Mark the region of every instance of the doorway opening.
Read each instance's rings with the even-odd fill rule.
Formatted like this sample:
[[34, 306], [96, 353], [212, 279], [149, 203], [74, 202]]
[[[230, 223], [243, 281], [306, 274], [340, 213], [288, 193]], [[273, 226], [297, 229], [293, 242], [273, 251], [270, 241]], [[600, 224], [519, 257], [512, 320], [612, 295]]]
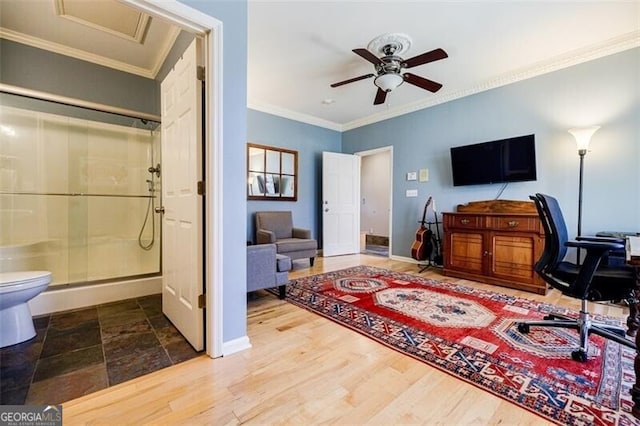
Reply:
[[356, 153], [361, 157], [360, 196], [360, 253], [389, 257], [392, 252], [391, 230], [392, 222], [392, 186], [393, 146]]

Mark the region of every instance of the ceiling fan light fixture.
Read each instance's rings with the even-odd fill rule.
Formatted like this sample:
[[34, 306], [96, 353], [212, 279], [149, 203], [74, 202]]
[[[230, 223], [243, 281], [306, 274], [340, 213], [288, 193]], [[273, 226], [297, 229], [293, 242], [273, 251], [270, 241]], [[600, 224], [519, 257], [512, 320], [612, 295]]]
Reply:
[[375, 78], [374, 83], [375, 85], [385, 92], [389, 92], [401, 85], [404, 80], [402, 76], [398, 73], [388, 73], [386, 74], [382, 74]]

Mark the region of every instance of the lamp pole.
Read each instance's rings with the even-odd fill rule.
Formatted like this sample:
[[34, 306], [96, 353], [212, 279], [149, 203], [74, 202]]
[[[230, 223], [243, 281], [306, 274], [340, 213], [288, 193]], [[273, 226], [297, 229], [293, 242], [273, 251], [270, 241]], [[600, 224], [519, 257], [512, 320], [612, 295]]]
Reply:
[[[578, 206], [577, 236], [581, 236], [582, 218], [583, 183], [584, 159], [592, 136], [601, 126], [593, 126], [585, 128], [574, 128], [567, 131], [572, 134], [576, 141], [580, 160], [579, 167], [579, 183]], [[577, 251], [577, 264], [580, 265], [581, 261], [581, 253], [579, 248]]]
[[580, 236], [581, 234], [582, 210], [583, 190], [583, 178], [584, 162], [584, 158], [586, 153], [586, 149], [579, 149], [578, 154], [580, 159], [579, 162], [579, 183], [578, 206], [578, 214], [577, 231], [577, 235]]

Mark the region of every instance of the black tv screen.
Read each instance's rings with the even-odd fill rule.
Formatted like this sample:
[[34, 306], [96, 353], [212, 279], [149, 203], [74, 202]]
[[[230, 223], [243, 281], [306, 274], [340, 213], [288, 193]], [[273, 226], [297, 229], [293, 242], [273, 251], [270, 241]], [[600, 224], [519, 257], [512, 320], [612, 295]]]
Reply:
[[522, 181], [536, 181], [535, 134], [522, 136], [451, 148], [451, 161], [454, 186], [499, 183]]

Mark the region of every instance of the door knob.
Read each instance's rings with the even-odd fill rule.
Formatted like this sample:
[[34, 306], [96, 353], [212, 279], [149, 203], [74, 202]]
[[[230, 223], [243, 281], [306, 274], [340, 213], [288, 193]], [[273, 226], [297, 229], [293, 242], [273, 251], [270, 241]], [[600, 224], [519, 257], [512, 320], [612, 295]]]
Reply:
[[164, 214], [165, 210], [165, 208], [163, 207], [155, 207], [155, 209], [154, 209], [156, 213], [159, 213]]

